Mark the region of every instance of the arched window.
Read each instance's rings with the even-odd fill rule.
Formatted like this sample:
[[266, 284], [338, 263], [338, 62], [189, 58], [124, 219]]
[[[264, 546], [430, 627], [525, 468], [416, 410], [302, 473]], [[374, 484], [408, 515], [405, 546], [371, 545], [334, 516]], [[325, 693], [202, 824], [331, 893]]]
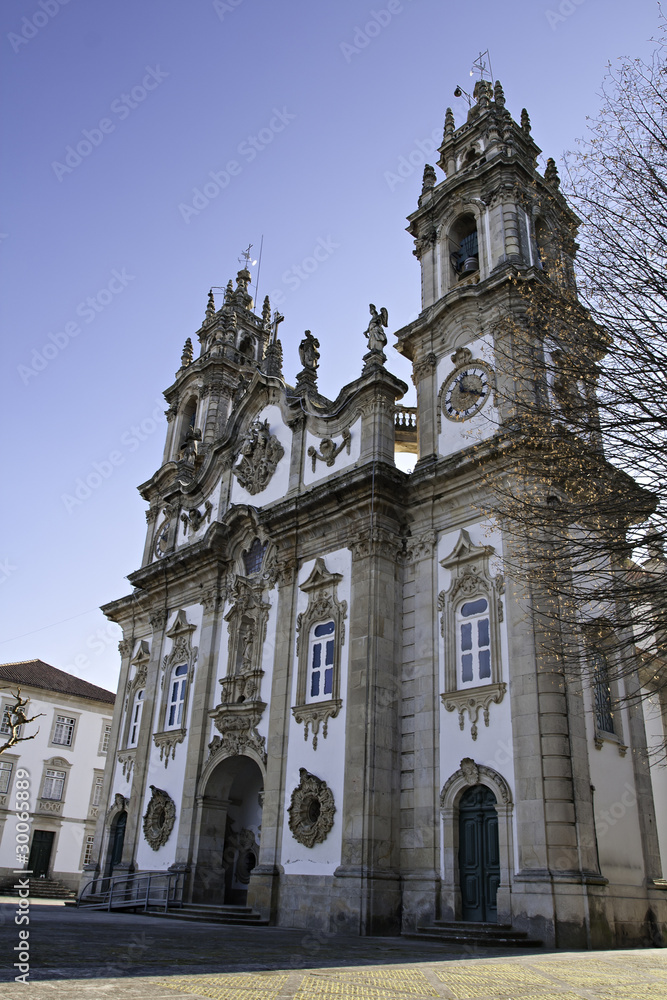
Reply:
[[461, 279], [479, 270], [479, 252], [477, 228], [474, 216], [468, 213], [456, 220], [449, 233], [449, 254], [451, 264], [457, 277]]
[[306, 695], [308, 703], [333, 698], [334, 663], [335, 659], [335, 624], [333, 620], [315, 624], [311, 629], [309, 647], [309, 670], [308, 683]]
[[170, 699], [167, 708], [167, 723], [165, 728], [169, 729], [182, 727], [183, 718], [183, 711], [186, 693], [188, 668], [186, 664], [180, 664], [172, 670]]
[[486, 597], [476, 597], [461, 604], [457, 611], [457, 642], [458, 678], [459, 686], [486, 684], [491, 683], [491, 655], [490, 632], [489, 603]]
[[255, 361], [255, 346], [253, 338], [249, 335], [246, 335], [241, 337], [239, 344], [239, 352], [251, 361]]
[[247, 576], [257, 575], [260, 572], [264, 555], [267, 547], [267, 543], [262, 543], [259, 538], [255, 538], [249, 550], [243, 554], [244, 567]]
[[138, 742], [141, 720], [143, 709], [144, 690], [142, 689], [135, 693], [130, 722], [128, 741], [128, 748], [135, 747]]
[[197, 406], [197, 399], [193, 397], [188, 400], [183, 410], [180, 419], [178, 442], [178, 453], [182, 450], [186, 442], [188, 435], [188, 431], [192, 432], [196, 426]]

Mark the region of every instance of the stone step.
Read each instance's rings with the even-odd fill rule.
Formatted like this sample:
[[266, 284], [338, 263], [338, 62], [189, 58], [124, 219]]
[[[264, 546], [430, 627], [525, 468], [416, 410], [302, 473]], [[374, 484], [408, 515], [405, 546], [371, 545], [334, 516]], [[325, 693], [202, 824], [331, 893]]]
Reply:
[[[59, 881], [50, 879], [37, 879], [29, 878], [28, 883], [30, 898], [73, 900], [76, 899], [77, 893]], [[18, 891], [15, 887], [19, 879], [24, 880], [20, 875], [12, 879], [3, 880], [0, 884], [0, 893], [10, 895], [17, 895]]]
[[219, 906], [190, 904], [186, 904], [181, 907], [172, 907], [166, 911], [162, 909], [154, 908], [147, 911], [150, 915], [158, 917], [185, 920], [196, 922], [212, 922], [222, 924], [242, 924], [256, 926], [268, 926], [268, 920], [262, 919], [260, 914], [248, 907], [223, 905]]
[[416, 932], [405, 934], [405, 937], [434, 940], [447, 944], [462, 946], [480, 946], [490, 948], [533, 948], [542, 947], [543, 941], [531, 938], [525, 931], [513, 931], [510, 925], [475, 922], [459, 922], [436, 920], [433, 924], [426, 926], [418, 926]]

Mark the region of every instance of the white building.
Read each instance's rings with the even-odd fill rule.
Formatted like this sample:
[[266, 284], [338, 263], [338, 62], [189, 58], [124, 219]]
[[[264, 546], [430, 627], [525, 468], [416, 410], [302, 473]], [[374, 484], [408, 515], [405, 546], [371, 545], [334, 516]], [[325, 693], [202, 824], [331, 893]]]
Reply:
[[30, 699], [26, 710], [28, 717], [43, 716], [25, 728], [22, 737], [37, 733], [35, 738], [20, 742], [0, 756], [0, 879], [11, 875], [17, 866], [16, 813], [15, 785], [18, 770], [27, 772], [29, 784], [29, 838], [28, 868], [37, 877], [45, 875], [74, 888], [78, 886], [83, 865], [90, 859], [95, 825], [102, 799], [104, 772], [115, 697], [113, 693], [38, 660], [0, 664], [0, 739], [4, 744], [10, 732], [6, 709], [15, 703], [13, 694], [20, 687], [21, 697]]

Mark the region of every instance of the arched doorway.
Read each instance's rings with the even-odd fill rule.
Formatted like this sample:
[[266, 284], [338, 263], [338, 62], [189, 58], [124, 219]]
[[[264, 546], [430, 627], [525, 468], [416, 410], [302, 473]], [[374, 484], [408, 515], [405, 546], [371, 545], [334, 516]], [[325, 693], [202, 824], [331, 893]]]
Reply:
[[117, 814], [112, 823], [110, 828], [105, 877], [111, 876], [114, 868], [121, 862], [122, 858], [127, 818], [127, 811], [123, 810]]
[[263, 776], [258, 764], [251, 757], [237, 756], [223, 759], [210, 774], [204, 788], [193, 893], [193, 901], [213, 905], [227, 904], [246, 905], [250, 875], [259, 860], [263, 791]]
[[490, 788], [480, 784], [467, 789], [462, 795], [459, 802], [459, 862], [462, 917], [463, 921], [497, 922], [497, 892], [500, 881], [500, 860], [496, 798]]

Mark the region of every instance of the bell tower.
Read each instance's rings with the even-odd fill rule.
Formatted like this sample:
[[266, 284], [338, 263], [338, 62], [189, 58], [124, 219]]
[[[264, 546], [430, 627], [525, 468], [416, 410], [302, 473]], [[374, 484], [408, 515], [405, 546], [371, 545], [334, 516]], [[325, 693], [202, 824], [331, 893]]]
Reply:
[[415, 239], [414, 253], [420, 262], [422, 311], [418, 319], [398, 332], [397, 350], [413, 362], [417, 393], [420, 464], [455, 453], [494, 433], [507, 415], [499, 401], [512, 393], [499, 393], [494, 332], [499, 320], [524, 308], [515, 281], [529, 281], [550, 266], [559, 279], [574, 288], [573, 255], [577, 219], [558, 190], [559, 180], [554, 161], [550, 159], [543, 177], [536, 169], [540, 150], [532, 138], [528, 111], [522, 110], [519, 124], [510, 116], [501, 84], [480, 80], [474, 87], [474, 100], [465, 123], [456, 129], [452, 109], [447, 108], [438, 164], [446, 178], [438, 183], [434, 166], [426, 165], [417, 210], [410, 215], [408, 230]]

